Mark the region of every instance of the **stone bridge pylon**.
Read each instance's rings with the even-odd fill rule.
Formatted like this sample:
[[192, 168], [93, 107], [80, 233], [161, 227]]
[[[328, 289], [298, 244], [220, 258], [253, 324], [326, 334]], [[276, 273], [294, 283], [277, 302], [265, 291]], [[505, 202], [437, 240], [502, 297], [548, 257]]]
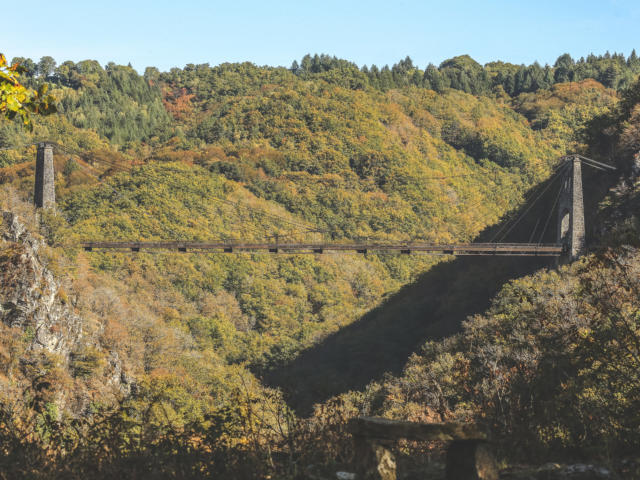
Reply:
[[55, 190], [54, 181], [55, 179], [53, 157], [53, 150], [54, 144], [47, 142], [39, 142], [37, 146], [34, 194], [34, 202], [36, 207], [41, 208], [53, 208], [55, 205]]
[[565, 156], [565, 164], [559, 168], [566, 168], [562, 178], [561, 189], [559, 195], [557, 216], [557, 238], [556, 243], [563, 245], [566, 250], [565, 255], [559, 258], [559, 263], [567, 263], [575, 260], [586, 251], [585, 226], [584, 201], [582, 179], [582, 165], [584, 164], [597, 169], [607, 171], [616, 170], [615, 167], [578, 155]]
[[566, 246], [567, 250], [566, 254], [564, 258], [569, 261], [577, 259], [585, 251], [585, 231], [584, 204], [582, 184], [582, 160], [577, 156], [567, 159], [568, 166], [567, 171], [563, 176], [558, 206], [558, 216], [557, 243]]

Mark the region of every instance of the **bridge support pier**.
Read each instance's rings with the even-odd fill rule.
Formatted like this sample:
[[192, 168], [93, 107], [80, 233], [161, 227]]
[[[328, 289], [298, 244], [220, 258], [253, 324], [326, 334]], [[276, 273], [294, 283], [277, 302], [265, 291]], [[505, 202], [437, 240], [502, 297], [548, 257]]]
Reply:
[[35, 179], [34, 196], [34, 202], [36, 207], [41, 208], [53, 208], [55, 204], [54, 169], [53, 158], [53, 144], [45, 142], [38, 143], [37, 150]]
[[581, 159], [577, 156], [568, 160], [569, 164], [567, 173], [564, 176], [559, 199], [558, 212], [557, 239], [557, 243], [565, 245], [567, 249], [566, 253], [563, 257], [559, 257], [559, 264], [568, 263], [576, 259], [584, 253], [586, 245], [585, 242], [585, 230], [584, 207], [581, 166]]

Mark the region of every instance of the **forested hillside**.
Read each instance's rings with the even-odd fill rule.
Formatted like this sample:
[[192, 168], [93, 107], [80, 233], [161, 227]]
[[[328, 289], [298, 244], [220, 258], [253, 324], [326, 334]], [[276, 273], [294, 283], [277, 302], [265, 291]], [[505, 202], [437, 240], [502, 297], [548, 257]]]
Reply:
[[441, 92], [448, 88], [452, 88], [479, 95], [506, 93], [511, 96], [547, 89], [558, 83], [577, 82], [587, 79], [594, 79], [607, 87], [615, 89], [624, 89], [631, 85], [640, 71], [640, 61], [634, 49], [628, 58], [620, 54], [591, 55], [575, 60], [568, 54], [561, 55], [552, 66], [548, 65], [542, 66], [536, 62], [530, 65], [516, 65], [499, 61], [491, 62], [483, 66], [467, 55], [458, 56], [444, 61], [437, 67], [431, 63], [422, 70], [408, 56], [391, 67], [386, 65], [381, 68], [375, 65], [358, 67], [353, 63], [325, 55], [306, 55], [300, 62], [294, 61], [290, 70], [304, 78], [319, 78], [353, 88], [361, 88], [368, 86], [383, 90], [405, 87], [411, 85]]
[[[589, 455], [604, 437], [610, 440], [609, 458], [634, 450], [638, 439], [632, 435], [637, 382], [633, 373], [637, 328], [616, 339], [632, 352], [615, 360], [629, 382], [611, 399], [602, 385], [622, 385], [622, 379], [596, 365], [611, 352], [593, 343], [620, 333], [621, 325], [634, 325], [635, 298], [629, 293], [602, 299], [594, 282], [618, 284], [636, 268], [635, 251], [613, 250], [555, 273], [541, 272], [506, 286], [486, 314], [469, 319], [459, 334], [440, 343], [430, 342], [410, 359], [403, 375], [374, 378], [365, 391], [347, 393], [348, 384], [307, 418], [297, 417], [278, 390], [266, 387], [262, 379], [359, 320], [448, 257], [378, 255], [300, 256], [82, 252], [74, 246], [79, 240], [274, 240], [345, 241], [349, 240], [469, 242], [523, 205], [529, 192], [550, 177], [561, 155], [578, 151], [608, 162], [618, 159], [625, 178], [601, 205], [603, 245], [628, 245], [637, 235], [637, 192], [633, 156], [638, 151], [638, 60], [634, 52], [628, 59], [618, 54], [575, 60], [563, 54], [553, 67], [478, 64], [466, 55], [420, 70], [407, 58], [390, 68], [362, 67], [327, 56], [307, 56], [287, 69], [246, 64], [190, 65], [164, 73], [150, 67], [141, 76], [130, 67], [86, 61], [77, 63], [15, 58], [26, 67], [25, 83], [34, 88], [46, 82], [57, 99], [58, 114], [38, 119], [31, 133], [15, 122], [0, 122], [1, 209], [20, 215], [4, 222], [0, 257], [6, 285], [18, 278], [26, 291], [50, 290], [57, 316], [14, 321], [11, 290], [2, 291], [2, 382], [0, 440], [5, 456], [1, 467], [15, 476], [83, 478], [87, 472], [107, 478], [123, 471], [182, 477], [207, 476], [297, 478], [310, 463], [332, 465], [350, 460], [345, 421], [358, 413], [379, 414], [397, 419], [478, 420], [487, 424], [505, 448], [517, 438], [518, 448], [500, 450], [506, 461], [521, 461], [526, 450], [543, 460], [552, 453]], [[57, 210], [35, 216], [32, 208], [34, 140], [55, 140]], [[33, 332], [65, 323], [67, 317], [81, 325], [82, 334], [58, 349], [44, 347]], [[577, 429], [595, 407], [605, 416], [585, 438]], [[567, 378], [555, 378], [545, 366], [560, 355]], [[571, 417], [562, 408], [574, 396], [584, 403]], [[25, 307], [39, 313], [44, 307], [36, 294]], [[488, 302], [470, 295], [464, 306]], [[549, 398], [530, 396], [543, 387]], [[515, 421], [527, 417], [527, 432]], [[608, 311], [621, 312], [608, 324]]]

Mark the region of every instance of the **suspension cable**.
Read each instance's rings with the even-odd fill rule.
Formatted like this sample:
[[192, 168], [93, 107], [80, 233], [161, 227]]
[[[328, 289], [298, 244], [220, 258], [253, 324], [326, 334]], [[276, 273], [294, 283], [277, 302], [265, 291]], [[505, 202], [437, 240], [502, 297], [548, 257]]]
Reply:
[[519, 223], [525, 216], [533, 207], [536, 203], [551, 186], [559, 176], [558, 174], [564, 169], [565, 163], [561, 168], [557, 169], [546, 186], [534, 199], [524, 211], [520, 215], [513, 223], [511, 226], [504, 234], [500, 235], [504, 230], [508, 224], [507, 223], [494, 235], [490, 241], [494, 242], [499, 236], [502, 241]]
[[545, 233], [555, 209], [556, 206], [558, 202], [562, 192], [562, 184], [559, 189], [555, 199], [548, 216], [541, 234], [539, 238], [538, 244], [541, 244]]

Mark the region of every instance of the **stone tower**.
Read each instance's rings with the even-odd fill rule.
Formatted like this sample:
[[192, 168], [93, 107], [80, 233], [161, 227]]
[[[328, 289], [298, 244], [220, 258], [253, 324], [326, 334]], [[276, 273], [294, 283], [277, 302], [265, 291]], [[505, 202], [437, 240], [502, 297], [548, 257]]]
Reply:
[[578, 156], [573, 156], [567, 160], [567, 171], [564, 175], [559, 199], [558, 214], [557, 242], [566, 246], [568, 250], [565, 257], [561, 261], [562, 264], [576, 259], [585, 251], [585, 227], [583, 193], [582, 185], [581, 160]]
[[36, 168], [35, 177], [34, 202], [36, 207], [41, 208], [53, 208], [55, 204], [54, 171], [53, 156], [53, 144], [45, 142], [40, 142], [37, 146]]

